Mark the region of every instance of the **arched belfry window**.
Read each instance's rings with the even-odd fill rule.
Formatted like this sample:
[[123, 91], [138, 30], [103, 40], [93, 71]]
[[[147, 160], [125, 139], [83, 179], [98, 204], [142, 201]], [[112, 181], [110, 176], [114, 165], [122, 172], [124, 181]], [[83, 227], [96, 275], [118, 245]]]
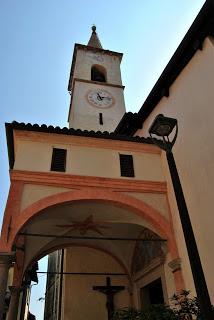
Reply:
[[91, 80], [94, 81], [102, 82], [106, 82], [106, 71], [104, 67], [100, 65], [93, 65], [91, 69]]

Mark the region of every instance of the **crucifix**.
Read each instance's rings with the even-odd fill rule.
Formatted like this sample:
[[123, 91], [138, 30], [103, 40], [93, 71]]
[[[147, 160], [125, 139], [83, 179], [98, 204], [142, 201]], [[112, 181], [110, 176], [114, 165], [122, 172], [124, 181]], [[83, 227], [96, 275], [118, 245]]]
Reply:
[[106, 295], [106, 306], [108, 314], [108, 320], [110, 320], [114, 311], [114, 295], [119, 292], [125, 289], [125, 286], [112, 286], [110, 277], [106, 277], [106, 286], [93, 286], [93, 290], [99, 291], [100, 292]]

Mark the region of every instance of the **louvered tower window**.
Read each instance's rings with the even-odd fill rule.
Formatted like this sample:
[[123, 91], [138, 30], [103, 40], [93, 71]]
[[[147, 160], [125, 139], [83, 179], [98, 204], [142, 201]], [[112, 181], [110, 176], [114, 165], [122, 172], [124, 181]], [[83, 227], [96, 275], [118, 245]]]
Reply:
[[53, 148], [52, 158], [51, 167], [51, 171], [54, 171], [65, 172], [66, 166], [66, 158], [67, 150], [65, 149]]
[[134, 172], [133, 159], [132, 155], [130, 155], [120, 154], [120, 164], [121, 176], [126, 177], [134, 177]]

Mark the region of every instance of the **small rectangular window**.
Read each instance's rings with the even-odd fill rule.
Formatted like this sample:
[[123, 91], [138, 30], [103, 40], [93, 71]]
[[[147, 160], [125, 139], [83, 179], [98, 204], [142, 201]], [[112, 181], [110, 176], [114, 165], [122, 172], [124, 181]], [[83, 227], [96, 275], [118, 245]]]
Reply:
[[103, 125], [103, 114], [101, 113], [99, 113], [99, 124], [102, 125]]
[[132, 155], [130, 155], [120, 154], [120, 164], [121, 176], [128, 177], [134, 177], [134, 172], [133, 159]]
[[65, 149], [53, 148], [52, 158], [51, 167], [51, 171], [54, 171], [65, 172], [66, 166], [66, 158], [67, 150]]

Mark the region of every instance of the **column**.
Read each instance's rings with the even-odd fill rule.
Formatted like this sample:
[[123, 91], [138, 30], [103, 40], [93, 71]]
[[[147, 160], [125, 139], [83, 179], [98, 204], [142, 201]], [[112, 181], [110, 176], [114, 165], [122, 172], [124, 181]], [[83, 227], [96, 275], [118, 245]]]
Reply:
[[185, 289], [185, 286], [182, 274], [181, 265], [181, 259], [179, 258], [177, 258], [168, 263], [168, 265], [172, 270], [172, 274], [173, 272], [175, 282], [176, 290], [178, 294]]
[[9, 307], [7, 318], [7, 320], [16, 320], [17, 318], [19, 302], [20, 290], [21, 292], [20, 288], [14, 286], [10, 286], [9, 288], [11, 293], [11, 297]]
[[5, 297], [7, 286], [8, 279], [8, 275], [9, 269], [12, 264], [12, 262], [14, 259], [14, 255], [11, 253], [0, 253], [0, 320], [2, 320], [3, 315], [5, 306]]

